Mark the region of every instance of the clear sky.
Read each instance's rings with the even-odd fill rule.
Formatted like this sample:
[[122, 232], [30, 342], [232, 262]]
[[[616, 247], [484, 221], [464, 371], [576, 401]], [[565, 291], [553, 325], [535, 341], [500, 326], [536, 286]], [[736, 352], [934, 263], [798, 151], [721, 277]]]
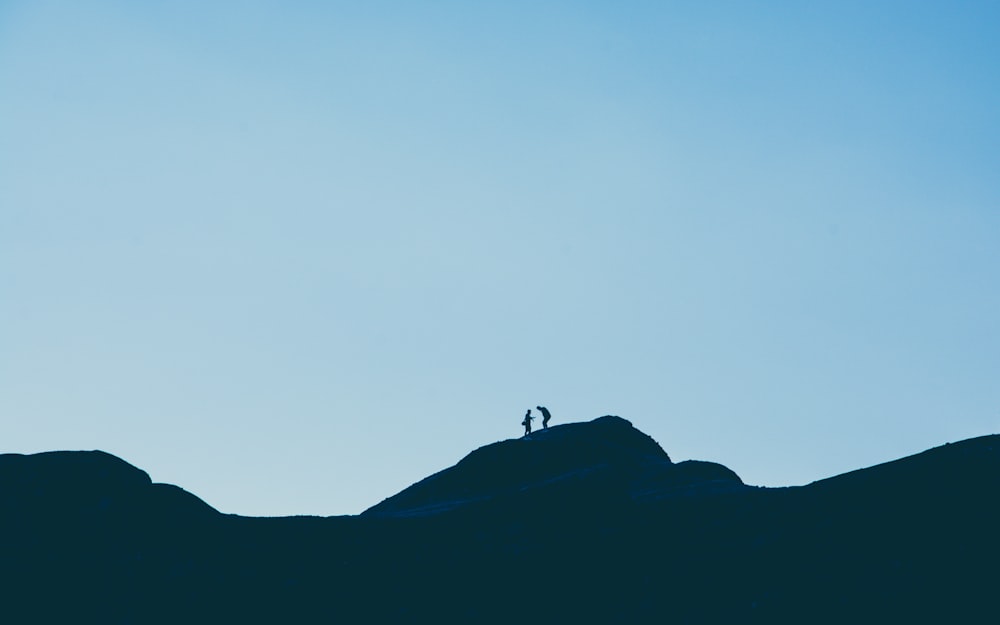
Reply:
[[523, 411], [540, 403], [551, 408], [556, 424], [617, 413], [656, 439], [673, 458], [721, 461], [753, 485], [796, 485], [1000, 429], [1000, 2], [583, 2], [271, 2], [0, 0], [0, 452], [101, 448], [192, 492], [224, 512], [257, 515], [357, 513], [484, 444], [520, 435]]

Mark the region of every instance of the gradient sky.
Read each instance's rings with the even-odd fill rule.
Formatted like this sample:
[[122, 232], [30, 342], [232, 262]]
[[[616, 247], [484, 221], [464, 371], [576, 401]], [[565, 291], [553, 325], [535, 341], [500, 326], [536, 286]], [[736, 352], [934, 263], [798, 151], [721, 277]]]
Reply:
[[0, 452], [104, 449], [228, 512], [252, 515], [355, 514], [485, 444], [519, 435], [523, 411], [540, 403], [551, 407], [556, 424], [617, 413], [656, 439], [673, 458], [721, 461], [752, 485], [796, 485], [1000, 429], [1000, 2], [268, 2], [0, 1]]

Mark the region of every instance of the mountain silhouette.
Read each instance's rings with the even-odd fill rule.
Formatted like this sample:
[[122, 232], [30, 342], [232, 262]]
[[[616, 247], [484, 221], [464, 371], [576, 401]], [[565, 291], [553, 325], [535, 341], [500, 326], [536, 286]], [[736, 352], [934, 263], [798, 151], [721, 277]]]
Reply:
[[938, 447], [916, 455], [798, 487], [762, 488], [747, 485], [720, 463], [689, 461], [674, 463], [656, 442], [619, 417], [562, 425], [477, 449], [453, 466], [424, 479], [357, 516], [257, 518], [223, 514], [179, 487], [153, 483], [146, 473], [103, 451], [0, 455], [0, 620], [12, 623], [260, 623], [269, 622], [422, 623], [798, 623], [975, 622], [992, 620], [1000, 547], [1000, 435], [987, 436]]
[[627, 420], [614, 416], [605, 416], [588, 423], [571, 423], [538, 431], [526, 437], [499, 442], [474, 451], [456, 465], [421, 481], [364, 512], [362, 516], [401, 517], [436, 514], [472, 505], [502, 501], [505, 506], [516, 506], [536, 499], [564, 501], [577, 495], [584, 502], [617, 497], [656, 499], [684, 488], [700, 487], [703, 492], [711, 488], [741, 488], [743, 484], [739, 477], [727, 468], [713, 463], [689, 461], [676, 465], [654, 440], [636, 429]]

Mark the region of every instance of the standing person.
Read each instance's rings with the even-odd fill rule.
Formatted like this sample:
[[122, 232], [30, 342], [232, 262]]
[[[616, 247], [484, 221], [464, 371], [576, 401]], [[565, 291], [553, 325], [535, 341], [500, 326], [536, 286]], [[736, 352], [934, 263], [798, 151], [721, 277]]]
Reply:
[[542, 406], [536, 406], [537, 410], [541, 413], [543, 417], [542, 422], [543, 429], [547, 429], [549, 420], [551, 419], [551, 415], [549, 411], [546, 407]]
[[531, 409], [528, 409], [524, 418], [522, 424], [525, 428], [525, 436], [530, 435], [532, 430], [531, 425], [531, 421], [535, 418], [531, 414]]

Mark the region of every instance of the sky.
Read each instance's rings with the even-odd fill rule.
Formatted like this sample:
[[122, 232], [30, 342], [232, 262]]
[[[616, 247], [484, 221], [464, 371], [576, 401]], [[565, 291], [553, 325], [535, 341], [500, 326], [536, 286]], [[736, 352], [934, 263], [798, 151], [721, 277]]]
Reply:
[[1000, 429], [1000, 3], [883, 1], [605, 2], [348, 2], [0, 0], [0, 453], [100, 448], [193, 493], [223, 512], [257, 516], [355, 514], [486, 444], [520, 435], [524, 410], [546, 404], [556, 425], [615, 413], [656, 439], [672, 458], [720, 461], [753, 485], [794, 486]]

